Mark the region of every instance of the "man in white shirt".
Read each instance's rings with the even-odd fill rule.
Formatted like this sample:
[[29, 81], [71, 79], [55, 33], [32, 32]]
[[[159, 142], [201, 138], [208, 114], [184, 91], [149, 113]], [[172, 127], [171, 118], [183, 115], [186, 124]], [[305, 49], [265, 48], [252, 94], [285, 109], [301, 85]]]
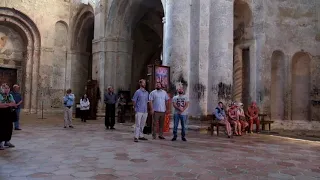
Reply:
[[159, 139], [165, 139], [163, 136], [163, 129], [165, 117], [165, 115], [168, 109], [168, 103], [169, 97], [166, 91], [161, 89], [161, 85], [162, 84], [158, 83], [156, 85], [156, 90], [153, 90], [150, 94], [149, 96], [150, 106], [151, 113], [153, 117], [152, 132], [153, 139], [156, 139], [156, 126], [159, 121]]
[[183, 141], [187, 141], [185, 137], [185, 125], [187, 120], [188, 114], [187, 110], [189, 105], [189, 100], [188, 98], [184, 93], [183, 89], [178, 89], [178, 93], [179, 95], [173, 97], [172, 103], [174, 108], [174, 125], [173, 132], [174, 138], [173, 136], [172, 141], [176, 141], [177, 137], [177, 134], [179, 122], [180, 119], [181, 125], [181, 138]]

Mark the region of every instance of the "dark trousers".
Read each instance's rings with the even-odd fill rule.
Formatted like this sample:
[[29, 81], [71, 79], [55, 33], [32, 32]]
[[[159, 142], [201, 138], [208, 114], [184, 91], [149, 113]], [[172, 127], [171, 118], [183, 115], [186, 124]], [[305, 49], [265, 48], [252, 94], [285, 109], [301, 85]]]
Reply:
[[0, 125], [0, 142], [4, 141], [6, 142], [11, 140], [13, 128], [13, 119], [11, 118], [15, 118], [11, 115], [14, 113], [15, 115], [15, 112], [12, 113], [10, 109], [11, 108], [1, 108], [0, 111], [1, 116]]
[[89, 110], [82, 110], [80, 111], [81, 119], [82, 121], [86, 121], [88, 118]]
[[115, 123], [115, 104], [106, 104], [105, 119], [105, 124], [106, 128], [112, 127], [110, 128], [114, 127]]

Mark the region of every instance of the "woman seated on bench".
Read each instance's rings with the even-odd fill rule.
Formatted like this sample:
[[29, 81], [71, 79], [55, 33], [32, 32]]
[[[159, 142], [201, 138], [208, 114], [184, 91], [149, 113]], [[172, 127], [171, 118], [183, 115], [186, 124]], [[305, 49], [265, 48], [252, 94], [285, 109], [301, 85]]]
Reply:
[[228, 137], [229, 139], [232, 135], [232, 130], [230, 124], [227, 119], [225, 111], [223, 107], [223, 103], [221, 102], [219, 102], [217, 108], [216, 106], [214, 114], [216, 118], [219, 122], [219, 123], [224, 124], [225, 124]]
[[237, 136], [241, 136], [242, 135], [241, 130], [241, 124], [239, 120], [238, 113], [238, 109], [235, 103], [233, 101], [231, 104], [231, 108], [228, 109], [229, 120], [230, 124], [234, 125], [235, 133]]

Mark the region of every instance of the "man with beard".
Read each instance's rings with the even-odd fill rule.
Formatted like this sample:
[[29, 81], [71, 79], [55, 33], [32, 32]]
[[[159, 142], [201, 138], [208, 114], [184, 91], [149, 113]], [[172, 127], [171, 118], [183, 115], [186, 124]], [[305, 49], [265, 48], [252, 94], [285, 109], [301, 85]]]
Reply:
[[147, 140], [144, 136], [143, 131], [146, 121], [146, 120], [148, 116], [148, 112], [147, 105], [149, 101], [149, 94], [145, 89], [146, 85], [146, 81], [143, 79], [142, 78], [139, 82], [140, 88], [135, 93], [132, 99], [135, 110], [135, 131], [134, 142], [138, 142], [138, 140]]
[[153, 90], [150, 94], [149, 99], [150, 103], [150, 107], [151, 113], [153, 117], [152, 132], [153, 139], [156, 139], [156, 133], [157, 123], [159, 123], [159, 139], [165, 139], [163, 136], [163, 129], [165, 117], [166, 112], [167, 114], [168, 106], [168, 102], [169, 98], [167, 93], [166, 91], [161, 89], [161, 87], [162, 87], [160, 83], [157, 83], [156, 86], [156, 90]]
[[185, 126], [187, 119], [187, 113], [188, 115], [187, 109], [189, 105], [189, 100], [188, 98], [184, 93], [183, 89], [178, 89], [178, 93], [179, 95], [173, 97], [173, 102], [172, 102], [174, 109], [174, 125], [173, 132], [174, 138], [173, 136], [172, 141], [176, 141], [177, 137], [177, 132], [179, 123], [179, 119], [181, 123], [181, 137], [182, 141], [187, 141], [185, 137]]

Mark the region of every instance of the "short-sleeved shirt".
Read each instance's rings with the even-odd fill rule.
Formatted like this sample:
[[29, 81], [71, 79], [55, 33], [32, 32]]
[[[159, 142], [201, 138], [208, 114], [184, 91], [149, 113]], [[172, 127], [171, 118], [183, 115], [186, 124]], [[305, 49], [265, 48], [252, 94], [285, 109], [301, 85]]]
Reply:
[[[21, 101], [22, 101], [22, 97], [20, 93], [16, 92], [11, 92], [11, 93], [13, 97], [15, 102], [18, 103]], [[19, 109], [20, 108], [20, 104], [17, 108]]]
[[144, 89], [138, 89], [135, 93], [132, 99], [135, 103], [135, 111], [139, 113], [147, 113], [148, 111], [147, 107], [149, 100], [149, 95], [148, 91], [147, 91]]
[[153, 110], [156, 112], [166, 112], [166, 101], [170, 99], [169, 98], [167, 92], [163, 90], [154, 90], [150, 93], [149, 97], [149, 101], [150, 100], [153, 106]]
[[[185, 95], [176, 95], [178, 96], [174, 96], [172, 100], [173, 103], [177, 103], [176, 104], [180, 109], [180, 107], [184, 108], [189, 101], [188, 97]], [[181, 111], [175, 108], [174, 109], [174, 114], [179, 114], [177, 113]], [[187, 115], [188, 113], [187, 109], [188, 110], [187, 108], [185, 111], [180, 114], [183, 115]]]
[[3, 103], [8, 103], [15, 102], [15, 101], [12, 95], [10, 93], [6, 99], [1, 93], [0, 96], [0, 102]]

